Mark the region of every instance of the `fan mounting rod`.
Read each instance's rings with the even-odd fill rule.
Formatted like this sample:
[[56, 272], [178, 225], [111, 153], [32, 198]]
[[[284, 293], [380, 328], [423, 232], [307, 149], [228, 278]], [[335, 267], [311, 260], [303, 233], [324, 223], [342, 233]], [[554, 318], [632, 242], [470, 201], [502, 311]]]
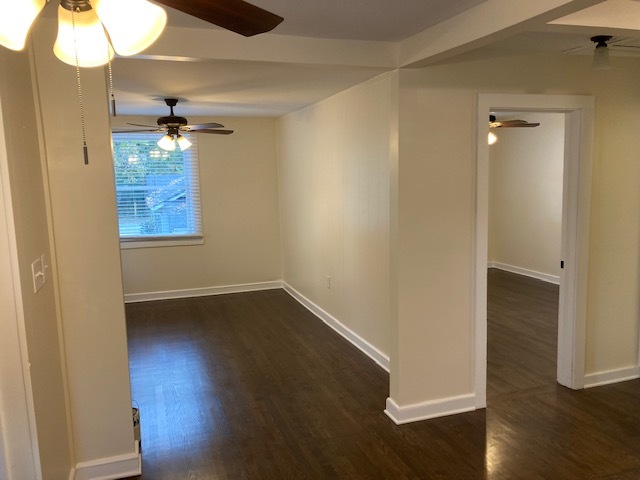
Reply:
[[170, 115], [173, 116], [174, 114], [173, 108], [177, 105], [178, 101], [178, 99], [174, 98], [165, 98], [164, 100], [166, 104], [166, 105], [170, 107]]
[[164, 100], [167, 106], [168, 106], [172, 109], [177, 105], [178, 101], [178, 99], [174, 98], [165, 98]]
[[182, 126], [186, 126], [188, 122], [185, 117], [175, 116], [173, 108], [178, 104], [178, 99], [174, 98], [165, 98], [164, 100], [166, 104], [170, 109], [170, 113], [169, 116], [162, 117], [158, 118], [157, 123], [160, 126], [166, 126], [170, 129], [172, 128], [176, 129]]
[[90, 5], [89, 0], [61, 0], [60, 5], [65, 9], [69, 11], [73, 11], [77, 13], [80, 12], [85, 12], [91, 10], [92, 6]]
[[607, 42], [611, 40], [613, 36], [607, 35], [599, 35], [595, 36], [592, 36], [590, 40], [595, 43], [596, 43], [596, 48], [603, 47], [607, 48]]

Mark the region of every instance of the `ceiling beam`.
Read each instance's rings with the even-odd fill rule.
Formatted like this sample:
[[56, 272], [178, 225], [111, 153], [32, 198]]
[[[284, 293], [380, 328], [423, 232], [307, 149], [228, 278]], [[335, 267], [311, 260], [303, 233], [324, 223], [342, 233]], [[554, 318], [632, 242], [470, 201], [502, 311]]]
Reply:
[[389, 42], [325, 39], [305, 37], [294, 37], [269, 33], [254, 37], [246, 38], [225, 30], [210, 28], [206, 29], [178, 27], [167, 27], [159, 39], [141, 54], [133, 57], [143, 59], [166, 59], [186, 61], [223, 60], [280, 63], [289, 64], [324, 65], [343, 66], [374, 67], [392, 69], [398, 66], [398, 47], [396, 43]]
[[401, 67], [422, 67], [480, 47], [542, 25], [548, 22], [599, 3], [605, 0], [488, 0], [479, 5], [401, 42], [399, 46], [399, 62]]

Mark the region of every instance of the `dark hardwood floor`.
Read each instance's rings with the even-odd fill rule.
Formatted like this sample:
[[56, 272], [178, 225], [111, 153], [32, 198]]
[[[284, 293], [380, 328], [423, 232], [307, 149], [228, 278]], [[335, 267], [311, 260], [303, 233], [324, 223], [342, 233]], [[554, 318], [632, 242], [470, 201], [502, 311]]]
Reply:
[[543, 283], [490, 271], [488, 409], [396, 427], [383, 413], [388, 387], [388, 375], [285, 293], [283, 290], [134, 304], [127, 305], [132, 392], [141, 409], [143, 461], [143, 480], [266, 479], [640, 479], [640, 380], [575, 392], [555, 384], [555, 319], [549, 317], [557, 306], [557, 288]]
[[487, 400], [489, 404], [519, 391], [556, 383], [557, 371], [557, 337], [559, 286], [495, 269], [488, 269], [487, 334], [488, 341], [487, 358]]

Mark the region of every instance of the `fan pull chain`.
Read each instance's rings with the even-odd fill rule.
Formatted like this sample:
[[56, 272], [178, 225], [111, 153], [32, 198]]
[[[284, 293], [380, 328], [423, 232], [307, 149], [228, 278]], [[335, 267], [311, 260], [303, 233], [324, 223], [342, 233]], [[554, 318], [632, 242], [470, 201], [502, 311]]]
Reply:
[[88, 149], [86, 141], [86, 133], [84, 111], [81, 82], [78, 53], [75, 19], [76, 9], [72, 9], [72, 27], [74, 35], [74, 49], [75, 57], [76, 75], [79, 101], [80, 107], [80, 113], [82, 132], [83, 146], [84, 164], [88, 165], [89, 161], [88, 156]]
[[112, 68], [111, 61], [109, 58], [108, 65], [109, 83], [111, 102], [112, 112], [112, 116], [115, 117], [117, 116], [116, 107], [116, 102], [114, 94]]
[[111, 56], [112, 48], [110, 38], [108, 32], [103, 25], [103, 30], [104, 30], [107, 48], [108, 70], [109, 92], [110, 92], [112, 116], [117, 117], [115, 96], [114, 94], [113, 79]]

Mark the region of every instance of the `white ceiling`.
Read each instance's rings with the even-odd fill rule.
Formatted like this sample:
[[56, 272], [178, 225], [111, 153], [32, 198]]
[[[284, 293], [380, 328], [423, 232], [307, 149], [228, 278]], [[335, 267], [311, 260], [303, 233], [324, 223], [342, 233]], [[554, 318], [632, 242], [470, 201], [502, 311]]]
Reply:
[[168, 113], [162, 98], [174, 97], [180, 100], [176, 113], [187, 115], [247, 116], [279, 116], [302, 108], [369, 79], [385, 71], [386, 69], [371, 67], [342, 67], [288, 63], [248, 62], [221, 60], [209, 60], [185, 62], [120, 58], [113, 63], [114, 84], [119, 115], [163, 115]]
[[[471, 8], [474, 12], [495, 0], [249, 0], [254, 4], [285, 17], [285, 21], [271, 33], [246, 39], [169, 8], [169, 23], [161, 39], [142, 55], [131, 58], [116, 58], [113, 63], [115, 93], [120, 115], [162, 115], [167, 113], [162, 97], [179, 97], [181, 101], [176, 110], [176, 114], [206, 116], [279, 116], [307, 106], [398, 66], [399, 47], [421, 36], [423, 31], [448, 19], [447, 26]], [[566, 49], [582, 45], [589, 54], [591, 35], [614, 33], [627, 38], [640, 33], [640, 2], [636, 0], [608, 0], [600, 4], [563, 19], [558, 24], [534, 23], [520, 29], [507, 42], [502, 35], [498, 43], [479, 42], [480, 47], [516, 51], [563, 53]], [[52, 1], [45, 16], [56, 16]], [[599, 0], [574, 0], [575, 3], [592, 4]]]
[[502, 41], [490, 46], [489, 49], [513, 52], [570, 54], [592, 55], [594, 46], [590, 38], [596, 35], [609, 35], [613, 37], [609, 43], [611, 56], [635, 56], [640, 54], [640, 0], [608, 0], [601, 3], [560, 18], [526, 32], [515, 35], [506, 41]]
[[[306, 37], [397, 42], [422, 31], [440, 22], [456, 15], [487, 0], [249, 0], [250, 3], [277, 14], [286, 19], [273, 32], [277, 34]], [[202, 28], [211, 28], [210, 24], [171, 9], [170, 25]]]

